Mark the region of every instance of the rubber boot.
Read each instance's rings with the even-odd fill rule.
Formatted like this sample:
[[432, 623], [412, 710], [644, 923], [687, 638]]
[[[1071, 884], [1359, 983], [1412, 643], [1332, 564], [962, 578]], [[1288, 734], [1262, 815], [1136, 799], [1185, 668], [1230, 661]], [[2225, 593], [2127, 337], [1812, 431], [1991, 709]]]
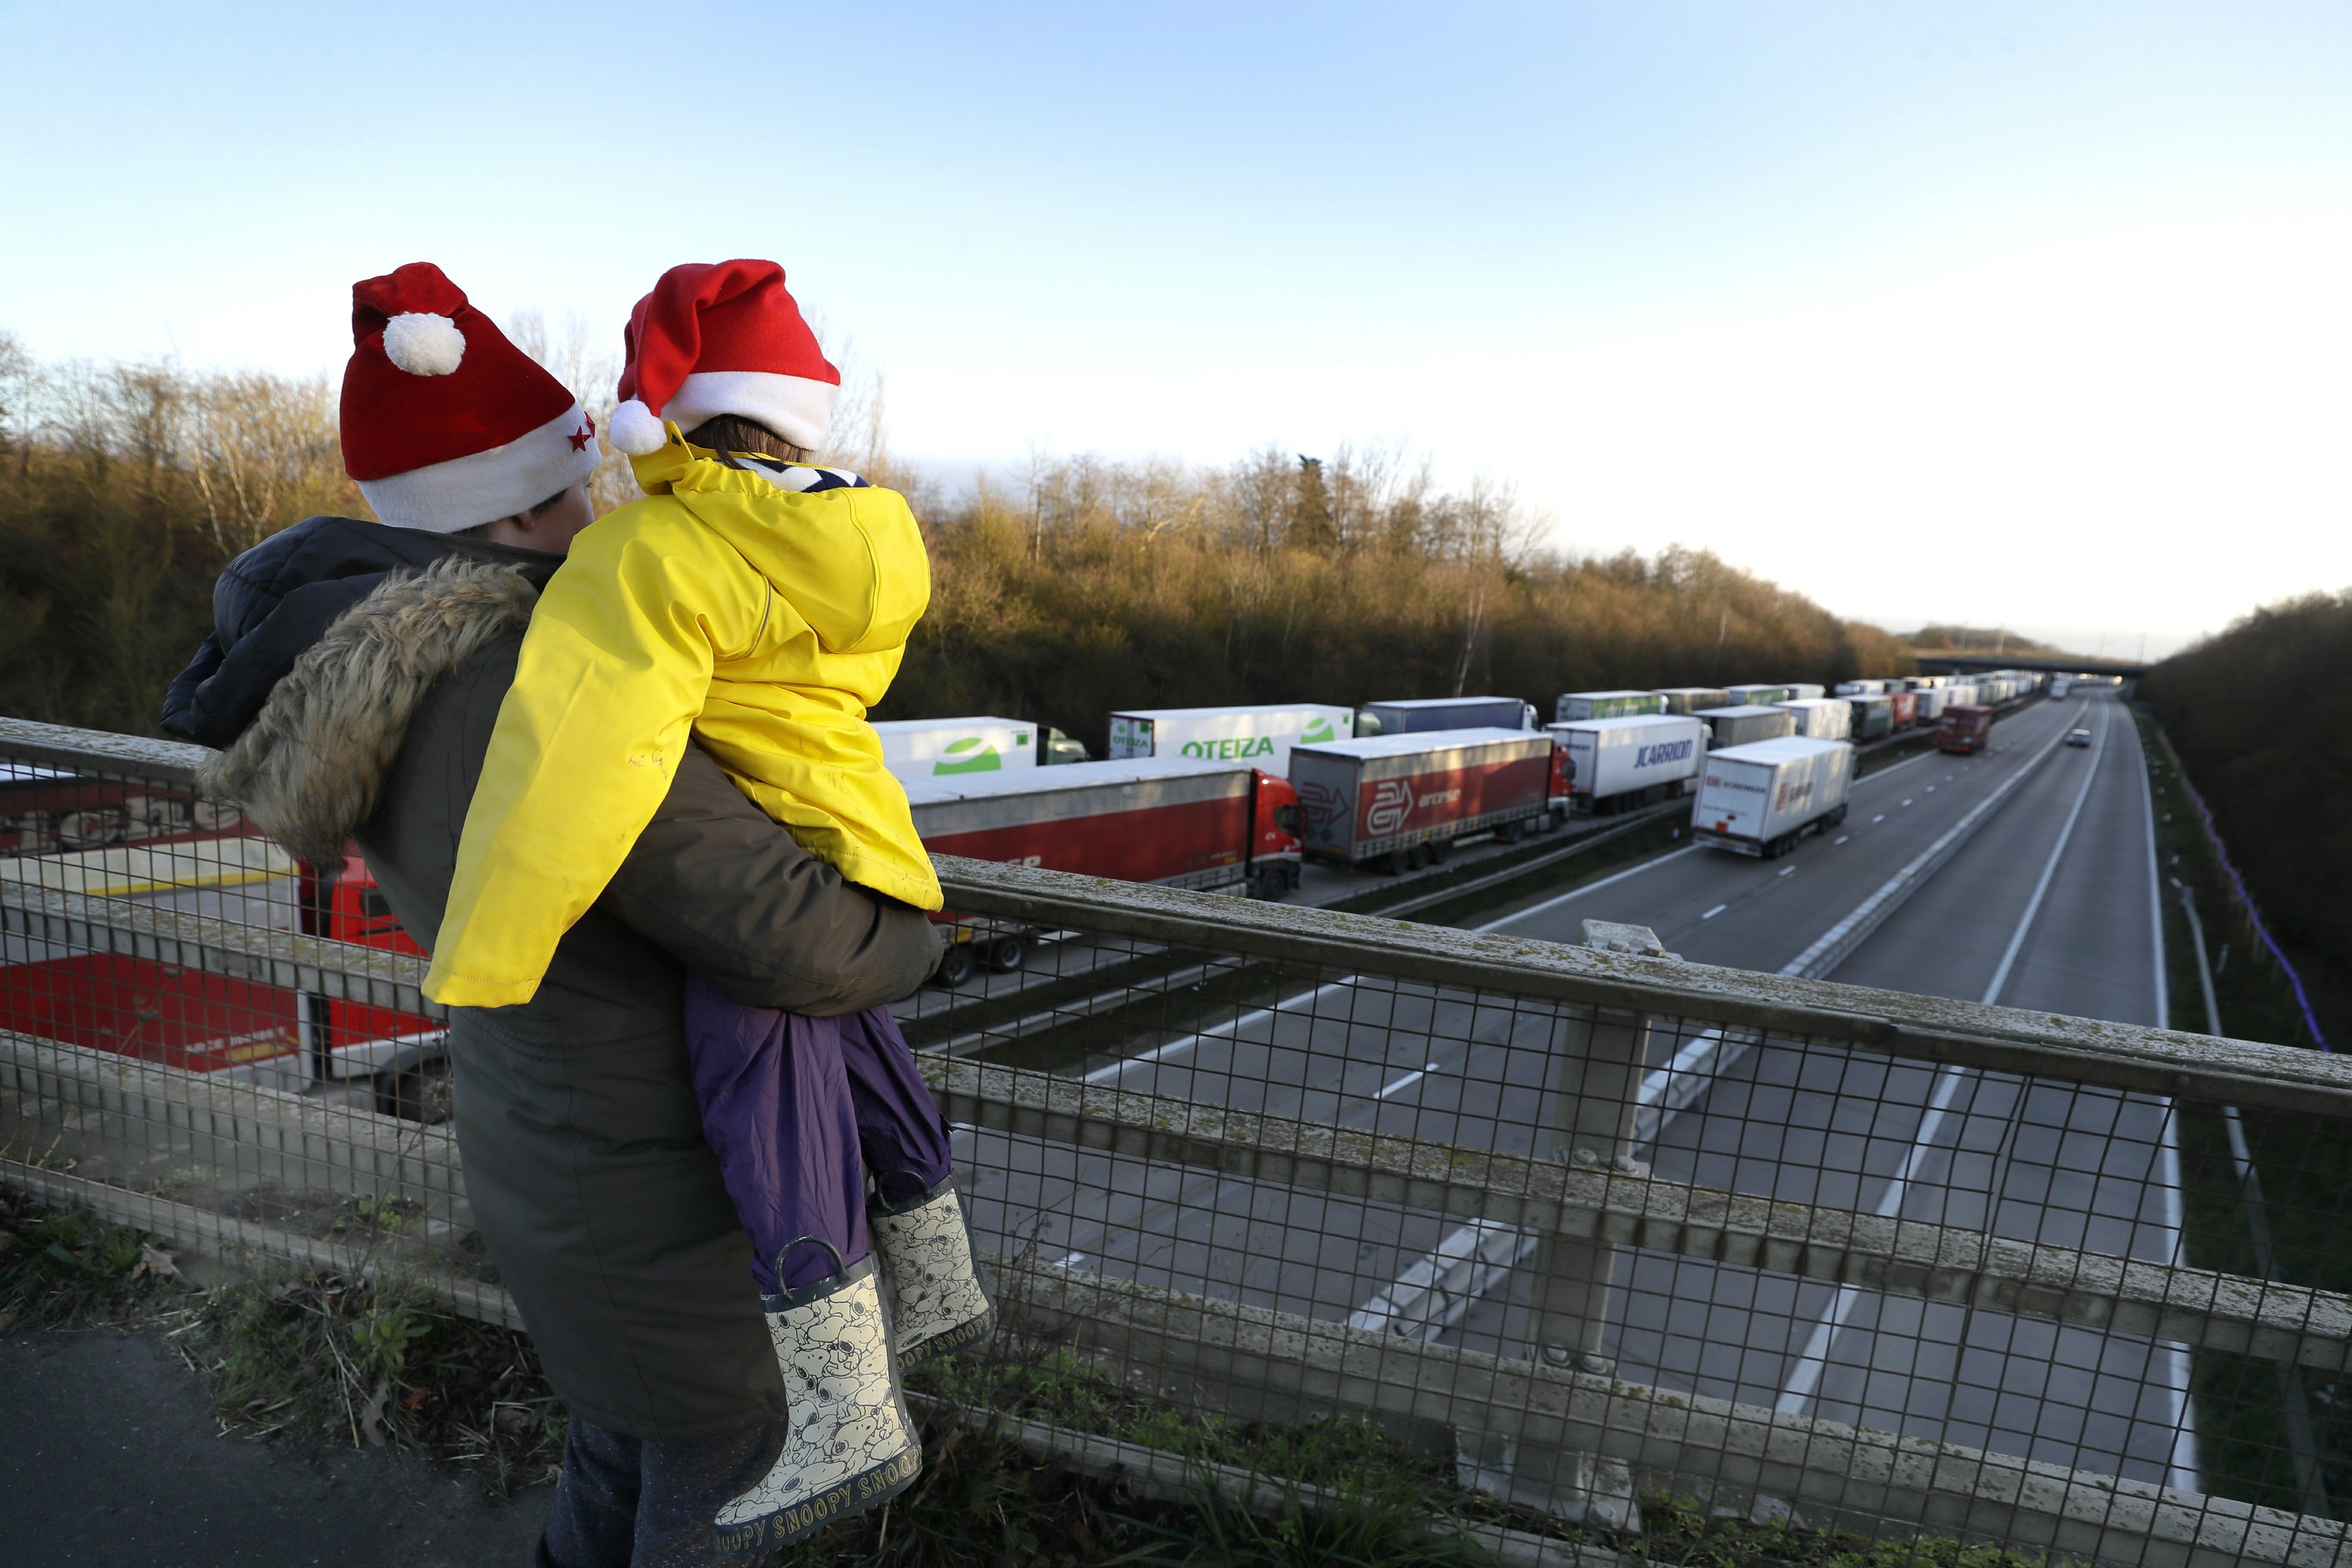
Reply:
[[833, 1253], [837, 1271], [827, 1279], [762, 1299], [787, 1393], [787, 1436], [782, 1451], [763, 1480], [723, 1507], [713, 1521], [719, 1547], [730, 1554], [757, 1553], [782, 1546], [881, 1503], [903, 1490], [921, 1471], [921, 1447], [902, 1396], [873, 1257], [842, 1268], [838, 1251], [818, 1238], [801, 1238], [793, 1247], [813, 1240]]
[[950, 1177], [903, 1204], [868, 1207], [869, 1236], [890, 1286], [897, 1349], [901, 1367], [909, 1370], [928, 1361], [980, 1344], [992, 1332], [996, 1316], [976, 1272], [968, 1224]]

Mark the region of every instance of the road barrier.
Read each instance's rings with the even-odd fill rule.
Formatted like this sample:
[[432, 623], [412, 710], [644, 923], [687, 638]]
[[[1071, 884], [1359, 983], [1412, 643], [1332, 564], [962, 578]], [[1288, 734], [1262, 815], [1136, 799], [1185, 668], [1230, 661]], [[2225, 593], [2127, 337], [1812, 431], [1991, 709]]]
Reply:
[[[1055, 1347], [1185, 1415], [1294, 1426], [1336, 1415], [1370, 1420], [1509, 1506], [1514, 1542], [1544, 1530], [1599, 1551], [1638, 1544], [1643, 1497], [1666, 1491], [1721, 1511], [1891, 1539], [1929, 1535], [2073, 1559], [2156, 1564], [2352, 1562], [2344, 1524], [2300, 1512], [2263, 1367], [2290, 1363], [2310, 1381], [2325, 1466], [2344, 1462], [2332, 1413], [2352, 1384], [2352, 1308], [2340, 1215], [2281, 1215], [2275, 1280], [2233, 1271], [2235, 1237], [2193, 1228], [2232, 1205], [2181, 1206], [2168, 1153], [2179, 1121], [2234, 1104], [2312, 1131], [2308, 1146], [2254, 1148], [2257, 1162], [2325, 1161], [2352, 1119], [2352, 1068], [2311, 1052], [1680, 963], [1630, 930], [1597, 923], [1581, 948], [943, 858], [950, 909], [1033, 938], [1025, 965], [924, 1000], [930, 1080], [958, 1134], [964, 1184], [1016, 1347]], [[194, 796], [194, 749], [0, 720], [0, 1181], [203, 1247], [417, 1280], [465, 1311], [511, 1323], [515, 1311], [471, 1228], [458, 1151], [444, 1129], [383, 1110], [427, 1106], [435, 1014], [416, 991], [424, 969], [355, 888], [270, 867], [243, 821]], [[157, 850], [131, 882], [63, 874], [126, 845]], [[1038, 1439], [1074, 1456], [1118, 1447], [1116, 1432]], [[1812, 1343], [1827, 1345], [1802, 1399], [1784, 1393]], [[1932, 1086], [1947, 1133], [1921, 1142]], [[1901, 1168], [1896, 1212], [1874, 1209]]]

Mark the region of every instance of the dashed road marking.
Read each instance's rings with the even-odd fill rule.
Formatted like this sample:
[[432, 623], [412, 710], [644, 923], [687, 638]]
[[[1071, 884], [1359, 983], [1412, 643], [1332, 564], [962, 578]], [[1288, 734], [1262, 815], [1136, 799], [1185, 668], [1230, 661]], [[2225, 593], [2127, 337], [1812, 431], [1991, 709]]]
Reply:
[[1720, 903], [1703, 913], [1700, 919], [1704, 921], [1710, 920], [1722, 913], [1729, 907], [1727, 903]]

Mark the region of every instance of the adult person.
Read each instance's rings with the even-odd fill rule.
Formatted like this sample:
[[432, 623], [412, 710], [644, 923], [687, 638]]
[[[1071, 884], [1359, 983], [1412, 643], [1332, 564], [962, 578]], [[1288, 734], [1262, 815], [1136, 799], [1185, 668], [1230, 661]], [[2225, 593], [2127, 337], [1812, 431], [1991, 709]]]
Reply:
[[[756, 1300], [742, 1289], [749, 1250], [700, 1129], [681, 1029], [684, 975], [691, 968], [746, 1004], [833, 1016], [908, 994], [937, 963], [937, 938], [922, 915], [851, 886], [774, 826], [699, 751], [689, 751], [609, 888], [565, 936], [538, 994], [525, 1005], [451, 1011], [457, 1137], [475, 1220], [572, 1421], [541, 1562], [553, 1568], [677, 1568], [714, 1561], [713, 1514], [768, 1472], [783, 1441], [787, 1399]], [[166, 699], [165, 728], [225, 750], [206, 781], [299, 854], [331, 859], [353, 837], [401, 922], [429, 949], [437, 931], [466, 813], [538, 589], [593, 515], [583, 486], [597, 459], [593, 430], [572, 395], [518, 352], [437, 268], [420, 263], [354, 287], [354, 353], [344, 380], [341, 423], [347, 466], [383, 523], [314, 518], [232, 562], [215, 590], [215, 630]]]

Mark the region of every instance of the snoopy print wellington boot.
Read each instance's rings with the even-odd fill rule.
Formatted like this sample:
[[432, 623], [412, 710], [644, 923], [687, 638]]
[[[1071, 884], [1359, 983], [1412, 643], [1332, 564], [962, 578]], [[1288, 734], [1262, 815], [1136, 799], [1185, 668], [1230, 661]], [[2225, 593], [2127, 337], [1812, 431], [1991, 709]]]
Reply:
[[762, 1299], [788, 1397], [787, 1435], [782, 1452], [762, 1481], [722, 1508], [714, 1521], [719, 1548], [731, 1554], [755, 1554], [789, 1543], [894, 1497], [914, 1480], [921, 1469], [921, 1445], [904, 1403], [873, 1256], [844, 1268], [838, 1251], [820, 1238], [803, 1237], [783, 1250], [813, 1242], [832, 1253], [836, 1271], [824, 1279]]
[[899, 1205], [869, 1206], [866, 1218], [875, 1250], [882, 1260], [891, 1292], [896, 1343], [901, 1366], [907, 1369], [984, 1342], [994, 1327], [994, 1311], [977, 1275], [968, 1225], [950, 1177]]

